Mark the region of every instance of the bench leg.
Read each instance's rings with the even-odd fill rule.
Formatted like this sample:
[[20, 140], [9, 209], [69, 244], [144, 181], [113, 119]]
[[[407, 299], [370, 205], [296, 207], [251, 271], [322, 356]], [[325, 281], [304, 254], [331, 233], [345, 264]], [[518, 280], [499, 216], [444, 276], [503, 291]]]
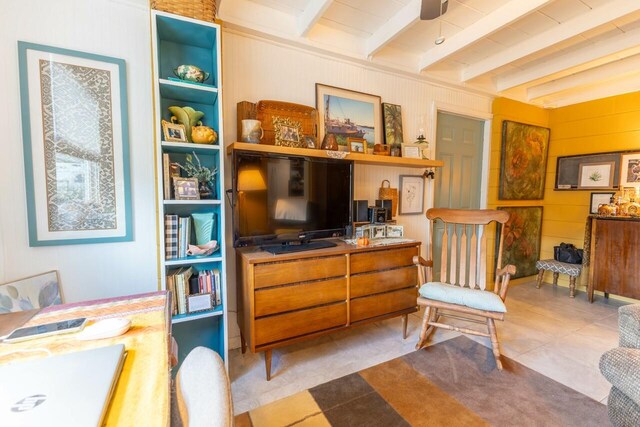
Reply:
[[538, 272], [536, 286], [536, 288], [540, 288], [542, 283], [544, 274], [544, 270], [542, 269], [541, 268]]
[[570, 281], [569, 279], [570, 285], [570, 297], [572, 298], [576, 297], [575, 296], [576, 276], [570, 276]]
[[553, 285], [556, 286], [557, 286], [557, 285], [559, 274], [558, 272], [554, 272], [553, 275]]
[[267, 381], [270, 381], [271, 377], [271, 369], [272, 355], [272, 351], [273, 350], [269, 349], [265, 351], [265, 363], [266, 377]]

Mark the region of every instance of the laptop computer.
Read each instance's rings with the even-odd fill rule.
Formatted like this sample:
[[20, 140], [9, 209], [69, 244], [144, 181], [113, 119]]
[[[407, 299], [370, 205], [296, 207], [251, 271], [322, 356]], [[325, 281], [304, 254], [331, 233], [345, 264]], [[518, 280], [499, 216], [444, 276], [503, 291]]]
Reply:
[[0, 365], [0, 376], [3, 385], [0, 389], [0, 419], [3, 425], [20, 426], [97, 426], [101, 425], [125, 359], [124, 344], [110, 346], [38, 359]]

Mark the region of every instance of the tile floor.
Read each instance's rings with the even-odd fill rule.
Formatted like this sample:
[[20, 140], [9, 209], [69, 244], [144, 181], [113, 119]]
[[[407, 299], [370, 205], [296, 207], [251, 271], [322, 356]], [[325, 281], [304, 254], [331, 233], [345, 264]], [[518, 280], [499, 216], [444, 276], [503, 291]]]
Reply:
[[[545, 285], [537, 290], [533, 282], [511, 287], [506, 302], [509, 311], [504, 322], [496, 322], [503, 354], [536, 371], [605, 404], [610, 385], [600, 374], [598, 364], [601, 353], [618, 345], [617, 308], [625, 303], [612, 299], [607, 300], [598, 295], [592, 305], [587, 300], [585, 292], [577, 292], [576, 299], [570, 299], [568, 288]], [[271, 381], [265, 381], [264, 358], [263, 353], [253, 354], [248, 351], [243, 356], [239, 349], [230, 351], [230, 373], [235, 414], [239, 414], [315, 386], [395, 358], [413, 351], [419, 332], [422, 311], [409, 316], [408, 339], [402, 340], [400, 318], [382, 321], [274, 350]], [[430, 344], [446, 340], [460, 334], [452, 331], [436, 330], [431, 339]], [[470, 337], [488, 346], [490, 341], [482, 337]]]

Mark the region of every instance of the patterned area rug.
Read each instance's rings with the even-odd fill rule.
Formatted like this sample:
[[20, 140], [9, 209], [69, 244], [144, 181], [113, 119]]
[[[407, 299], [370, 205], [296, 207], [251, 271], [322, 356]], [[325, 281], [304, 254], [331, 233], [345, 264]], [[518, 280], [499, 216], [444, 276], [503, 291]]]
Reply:
[[606, 406], [503, 356], [504, 372], [497, 371], [491, 350], [464, 336], [455, 338], [318, 386], [237, 416], [235, 426], [350, 426], [582, 426], [609, 426]]

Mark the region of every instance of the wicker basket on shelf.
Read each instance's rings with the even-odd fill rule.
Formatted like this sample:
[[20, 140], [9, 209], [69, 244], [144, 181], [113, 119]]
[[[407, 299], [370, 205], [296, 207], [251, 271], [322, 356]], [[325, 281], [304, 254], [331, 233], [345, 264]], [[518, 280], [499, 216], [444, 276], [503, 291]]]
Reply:
[[151, 0], [151, 8], [154, 9], [203, 21], [214, 22], [216, 17], [216, 4], [215, 0]]

